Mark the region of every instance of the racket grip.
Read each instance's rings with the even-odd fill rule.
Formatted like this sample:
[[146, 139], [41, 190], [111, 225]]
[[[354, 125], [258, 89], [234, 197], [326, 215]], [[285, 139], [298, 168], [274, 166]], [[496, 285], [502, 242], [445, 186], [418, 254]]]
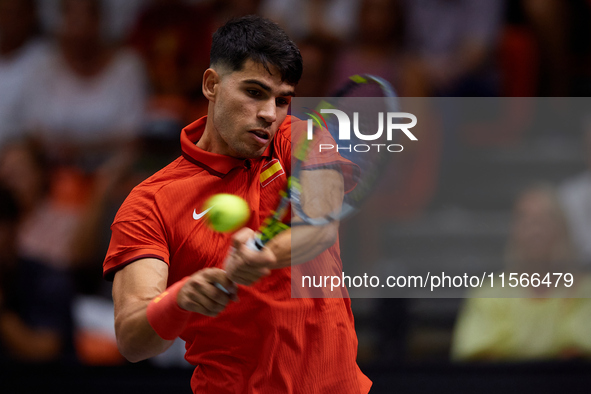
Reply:
[[214, 285], [216, 287], [223, 292], [228, 295], [231, 295], [231, 293], [224, 287], [219, 283], [217, 282], [215, 282]]
[[249, 249], [256, 251], [260, 251], [264, 246], [260, 239], [258, 232], [254, 237], [250, 238], [245, 244]]

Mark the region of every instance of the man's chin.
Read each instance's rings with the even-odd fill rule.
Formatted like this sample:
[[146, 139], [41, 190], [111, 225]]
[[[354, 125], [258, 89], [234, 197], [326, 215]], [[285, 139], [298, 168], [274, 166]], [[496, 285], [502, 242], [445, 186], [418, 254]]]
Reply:
[[244, 147], [238, 150], [236, 150], [236, 155], [234, 155], [235, 157], [245, 159], [256, 159], [262, 156], [266, 149], [268, 145], [267, 143], [266, 145], [265, 145], [261, 147]]

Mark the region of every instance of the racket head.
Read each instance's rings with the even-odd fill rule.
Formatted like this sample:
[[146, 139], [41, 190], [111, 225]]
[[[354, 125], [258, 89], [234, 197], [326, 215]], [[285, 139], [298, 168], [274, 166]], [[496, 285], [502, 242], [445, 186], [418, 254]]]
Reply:
[[[330, 97], [318, 99], [296, 98], [292, 101], [292, 115], [307, 122], [303, 131], [301, 121], [296, 127], [292, 127], [292, 186], [290, 190], [293, 211], [303, 222], [292, 222], [292, 226], [304, 224], [322, 226], [332, 222], [342, 220], [358, 211], [381, 180], [380, 176], [390, 158], [401, 147], [393, 140], [398, 137], [387, 130], [389, 123], [406, 123], [396, 118], [388, 119], [389, 115], [399, 113], [399, 104], [397, 95], [391, 85], [385, 79], [372, 75], [356, 75], [351, 77]], [[327, 190], [322, 178], [315, 179], [304, 187], [299, 181], [307, 172], [316, 170], [332, 170], [342, 175], [345, 193], [341, 204], [329, 206], [321, 211], [312, 213], [304, 208], [309, 195], [315, 194], [312, 199], [322, 199], [325, 192], [327, 199], [333, 190]]]

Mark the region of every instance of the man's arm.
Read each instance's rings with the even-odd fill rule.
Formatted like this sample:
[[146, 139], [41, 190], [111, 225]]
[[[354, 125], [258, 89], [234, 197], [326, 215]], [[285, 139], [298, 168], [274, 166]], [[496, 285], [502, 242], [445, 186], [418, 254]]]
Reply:
[[[168, 265], [161, 260], [150, 258], [138, 260], [126, 266], [115, 274], [113, 285], [113, 297], [115, 309], [115, 328], [118, 347], [122, 355], [131, 362], [137, 362], [158, 355], [170, 347], [173, 341], [162, 339], [150, 325], [147, 315], [147, 308], [151, 301], [165, 291], [168, 277]], [[183, 285], [176, 296], [176, 302], [181, 309], [210, 316], [215, 316], [223, 310], [231, 298], [216, 287], [213, 283], [220, 283], [227, 289], [236, 290], [221, 269], [207, 268], [194, 273]]]
[[[312, 259], [334, 244], [337, 238], [339, 226], [339, 221], [334, 221], [324, 226], [301, 225], [279, 234], [268, 242], [267, 246], [278, 259], [272, 269], [304, 263]], [[344, 196], [344, 182], [342, 174], [338, 170], [328, 169], [317, 169], [301, 172], [302, 200], [302, 208], [309, 217], [321, 217], [330, 213], [340, 211]], [[291, 223], [302, 222], [301, 218], [294, 216]]]
[[166, 341], [159, 337], [149, 324], [146, 315], [146, 308], [150, 301], [165, 290], [168, 276], [168, 265], [160, 260], [150, 258], [136, 261], [126, 266], [115, 274], [112, 288], [115, 311], [115, 328], [118, 347], [122, 355], [131, 362], [137, 362], [162, 353], [172, 345], [173, 341]]

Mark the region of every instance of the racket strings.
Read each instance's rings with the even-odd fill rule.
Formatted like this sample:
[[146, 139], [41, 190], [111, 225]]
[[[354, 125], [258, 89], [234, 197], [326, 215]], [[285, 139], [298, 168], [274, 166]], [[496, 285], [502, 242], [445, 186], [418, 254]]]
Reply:
[[[305, 148], [298, 146], [294, 147], [299, 153], [292, 163], [292, 177], [299, 178], [303, 170], [332, 168], [341, 172], [346, 180], [346, 192], [343, 203], [338, 211], [328, 212], [319, 217], [311, 217], [306, 214], [301, 206], [305, 191], [299, 190], [296, 202], [292, 191], [292, 205], [296, 214], [309, 224], [320, 225], [329, 223], [347, 216], [359, 209], [380, 181], [385, 166], [394, 153], [388, 150], [389, 146], [381, 137], [379, 141], [371, 141], [372, 136], [377, 135], [387, 136], [387, 114], [397, 110], [397, 103], [392, 89], [389, 84], [380, 78], [372, 76], [354, 76], [331, 97], [323, 99], [313, 112], [322, 116], [321, 121], [315, 120], [314, 139], [319, 138], [317, 142], [304, 140]], [[333, 153], [349, 161], [351, 166], [343, 165], [332, 166], [325, 163], [326, 158], [319, 147], [321, 142], [328, 142], [323, 134], [330, 133], [330, 141], [321, 147], [332, 147]], [[348, 139], [340, 139], [340, 119], [330, 112], [323, 114], [323, 109], [337, 109], [349, 115], [351, 129]], [[324, 186], [320, 180], [318, 185], [307, 185], [307, 192], [313, 193]], [[306, 150], [307, 154], [302, 154], [302, 150]], [[351, 185], [356, 186], [349, 191]]]

